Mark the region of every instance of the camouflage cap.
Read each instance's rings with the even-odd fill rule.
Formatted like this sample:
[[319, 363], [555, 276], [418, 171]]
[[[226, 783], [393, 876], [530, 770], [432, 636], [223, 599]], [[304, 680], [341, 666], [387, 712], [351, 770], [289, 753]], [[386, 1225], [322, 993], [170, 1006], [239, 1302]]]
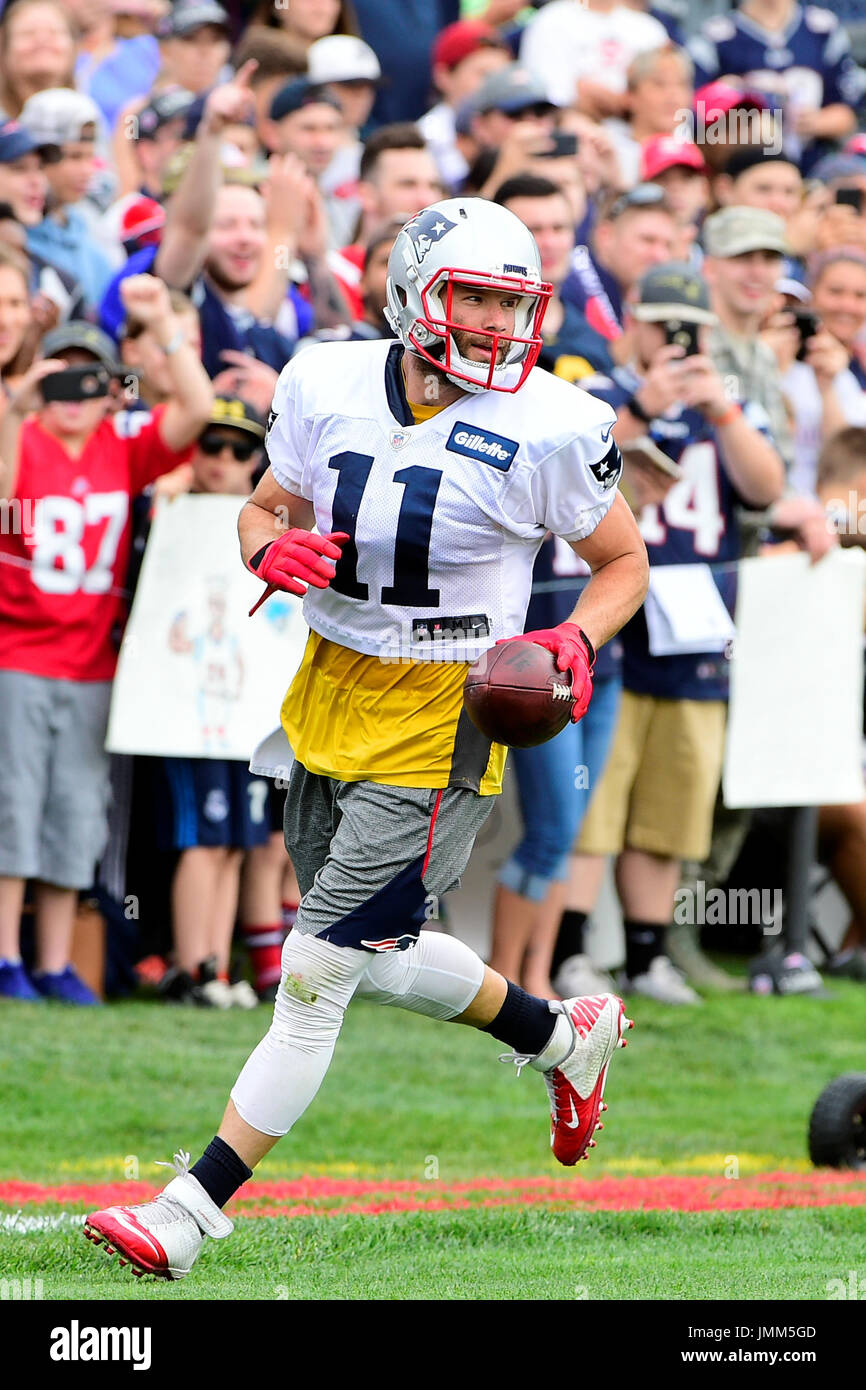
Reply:
[[703, 244], [707, 255], [720, 258], [729, 258], [757, 250], [767, 250], [786, 257], [789, 253], [784, 220], [776, 214], [761, 208], [735, 205], [726, 207], [707, 218], [703, 227]]

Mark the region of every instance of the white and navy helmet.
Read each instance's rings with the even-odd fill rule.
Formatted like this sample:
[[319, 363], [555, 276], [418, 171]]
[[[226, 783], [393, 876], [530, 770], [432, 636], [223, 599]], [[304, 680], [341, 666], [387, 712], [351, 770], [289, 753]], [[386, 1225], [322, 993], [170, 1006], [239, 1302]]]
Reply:
[[[542, 280], [539, 250], [530, 231], [511, 211], [478, 196], [440, 201], [420, 211], [401, 229], [392, 248], [388, 269], [386, 318], [403, 345], [444, 371], [450, 380], [466, 391], [477, 392], [489, 389], [512, 392], [520, 388], [536, 362], [542, 345], [541, 324], [553, 287]], [[488, 333], [455, 320], [452, 313], [453, 287], [457, 284], [506, 291], [519, 295], [512, 334]], [[469, 361], [459, 353], [453, 335], [455, 328], [491, 338], [490, 362]], [[504, 342], [511, 344], [503, 362], [497, 362], [499, 345]]]

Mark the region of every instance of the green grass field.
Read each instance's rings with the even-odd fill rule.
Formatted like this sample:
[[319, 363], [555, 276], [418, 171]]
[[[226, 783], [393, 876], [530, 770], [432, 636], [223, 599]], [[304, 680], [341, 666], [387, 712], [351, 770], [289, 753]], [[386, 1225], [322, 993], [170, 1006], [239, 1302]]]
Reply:
[[[312, 1109], [257, 1170], [261, 1184], [295, 1183], [288, 1196], [257, 1198], [253, 1182], [241, 1207], [275, 1214], [242, 1216], [231, 1239], [209, 1244], [191, 1277], [177, 1285], [139, 1281], [84, 1241], [78, 1226], [91, 1201], [83, 1184], [164, 1183], [166, 1171], [153, 1165], [182, 1146], [196, 1156], [213, 1135], [234, 1076], [268, 1024], [267, 1011], [223, 1015], [133, 1002], [93, 1012], [11, 1004], [0, 1008], [0, 1232], [3, 1277], [42, 1279], [44, 1299], [376, 1298], [525, 1299], [826, 1299], [828, 1282], [865, 1269], [866, 1206], [844, 1204], [851, 1185], [824, 1191], [823, 1204], [784, 1208], [772, 1183], [763, 1188], [761, 1175], [784, 1172], [811, 1183], [805, 1139], [809, 1112], [823, 1085], [843, 1071], [865, 1070], [862, 986], [838, 984], [830, 1001], [716, 997], [702, 1009], [676, 1010], [635, 1002], [636, 1029], [610, 1068], [607, 1124], [589, 1163], [561, 1170], [547, 1148], [546, 1094], [539, 1076], [496, 1064], [501, 1046], [487, 1036], [359, 1002], [349, 1010], [333, 1066]], [[678, 1210], [678, 1183], [700, 1183], [711, 1193], [709, 1210]], [[668, 1209], [640, 1210], [640, 1182], [667, 1184]], [[420, 1210], [356, 1210], [397, 1196]], [[750, 1194], [751, 1210], [712, 1207]], [[521, 1180], [508, 1197], [484, 1181]], [[314, 1179], [309, 1200], [296, 1197], [301, 1177]], [[609, 1189], [622, 1210], [598, 1209]], [[15, 1184], [39, 1184], [61, 1191], [34, 1193]]]

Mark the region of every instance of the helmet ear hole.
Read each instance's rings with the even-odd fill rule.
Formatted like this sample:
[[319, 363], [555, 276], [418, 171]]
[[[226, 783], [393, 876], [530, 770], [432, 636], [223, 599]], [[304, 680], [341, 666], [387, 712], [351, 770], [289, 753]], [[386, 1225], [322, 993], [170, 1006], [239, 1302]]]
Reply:
[[396, 289], [397, 296], [400, 302], [401, 306], [405, 308], [408, 301], [407, 291], [403, 287], [398, 285]]

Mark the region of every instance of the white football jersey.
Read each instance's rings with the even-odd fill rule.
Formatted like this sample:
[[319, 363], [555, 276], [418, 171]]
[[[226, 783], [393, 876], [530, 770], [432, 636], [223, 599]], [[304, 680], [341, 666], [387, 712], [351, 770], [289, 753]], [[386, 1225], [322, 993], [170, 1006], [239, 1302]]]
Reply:
[[317, 530], [349, 533], [333, 581], [325, 591], [309, 587], [303, 611], [310, 628], [329, 640], [385, 661], [422, 660], [472, 661], [497, 640], [523, 631], [535, 554], [548, 531], [574, 542], [590, 535], [609, 511], [622, 465], [611, 431], [617, 417], [610, 406], [537, 368], [517, 393], [468, 393], [423, 423], [415, 424], [405, 396], [399, 342], [321, 343], [304, 350], [283, 369], [276, 390], [265, 444], [273, 476], [283, 488], [314, 503]]

